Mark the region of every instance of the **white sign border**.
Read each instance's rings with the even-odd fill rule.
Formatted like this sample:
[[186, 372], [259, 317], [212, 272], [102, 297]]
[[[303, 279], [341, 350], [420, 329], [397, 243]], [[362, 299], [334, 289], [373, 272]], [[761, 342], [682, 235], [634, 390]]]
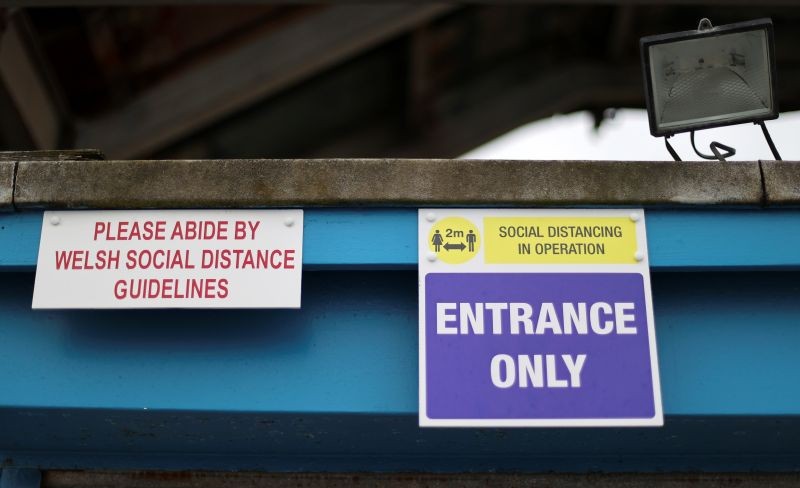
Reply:
[[[294, 310], [302, 308], [302, 293], [305, 227], [304, 210], [300, 208], [235, 208], [205, 209], [124, 209], [102, 210], [98, 209], [84, 210], [47, 210], [43, 212], [42, 223], [31, 307], [34, 310], [257, 310], [261, 309]], [[203, 214], [231, 218], [241, 214], [247, 215], [253, 213], [271, 213], [270, 219], [280, 220], [287, 229], [291, 227], [293, 233], [298, 233], [299, 241], [295, 247], [296, 301], [292, 295], [291, 303], [283, 304], [269, 303], [265, 305], [221, 304], [176, 303], [172, 304], [149, 302], [134, 303], [111, 306], [100, 304], [64, 304], [52, 305], [40, 296], [50, 291], [37, 286], [41, 277], [40, 268], [45, 250], [43, 243], [49, 226], [61, 225], [76, 216], [81, 220], [88, 218], [96, 218], [105, 214], [118, 219], [127, 217], [132, 220], [155, 219], [158, 214], [177, 219]], [[194, 241], [185, 241], [192, 245]]]
[[[418, 383], [419, 415], [419, 427], [586, 427], [660, 427], [664, 425], [664, 421], [651, 286], [650, 281], [648, 245], [646, 235], [645, 212], [643, 208], [617, 209], [565, 209], [507, 208], [483, 209], [419, 208], [418, 213], [418, 239], [419, 321], [418, 325], [419, 343], [419, 379]], [[640, 273], [645, 281], [645, 296], [655, 414], [652, 418], [540, 419], [434, 419], [427, 416], [425, 303], [425, 277], [429, 273], [438, 271], [429, 268], [438, 266], [442, 272], [503, 273], [570, 273], [585, 272], [587, 267], [591, 267], [592, 272], [621, 273]], [[635, 218], [638, 252], [642, 252], [642, 260], [634, 264], [577, 264], [571, 265], [555, 264], [527, 265], [484, 264], [485, 232], [482, 218], [489, 217], [615, 217]], [[427, 236], [432, 226], [438, 221], [449, 217], [463, 217], [473, 222], [481, 232], [481, 245], [475, 257], [467, 263], [453, 265], [437, 260], [433, 262], [428, 261]], [[509, 267], [535, 266], [546, 269], [509, 269]]]

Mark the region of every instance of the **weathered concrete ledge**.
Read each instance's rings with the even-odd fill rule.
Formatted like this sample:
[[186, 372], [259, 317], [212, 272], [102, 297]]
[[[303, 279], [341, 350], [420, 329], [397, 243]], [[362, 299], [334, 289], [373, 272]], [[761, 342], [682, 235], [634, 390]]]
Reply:
[[77, 149], [75, 150], [47, 150], [25, 151], [0, 151], [0, 161], [16, 161], [27, 160], [46, 161], [69, 160], [101, 160], [106, 158], [100, 150], [94, 149]]
[[526, 206], [599, 205], [761, 205], [763, 195], [758, 162], [680, 162], [535, 161], [458, 160], [319, 160], [35, 161], [18, 162], [14, 203], [17, 208], [179, 208], [321, 206], [515, 205]]
[[9, 212], [14, 210], [13, 202], [15, 173], [17, 162], [25, 160], [48, 161], [60, 161], [101, 160], [105, 158], [101, 151], [93, 149], [82, 149], [80, 150], [50, 150], [28, 151], [0, 151], [0, 212]]
[[14, 176], [15, 164], [12, 162], [0, 161], [0, 212], [13, 211]]
[[800, 162], [776, 161], [762, 161], [762, 168], [764, 184], [765, 200], [769, 205], [795, 206], [800, 205]]

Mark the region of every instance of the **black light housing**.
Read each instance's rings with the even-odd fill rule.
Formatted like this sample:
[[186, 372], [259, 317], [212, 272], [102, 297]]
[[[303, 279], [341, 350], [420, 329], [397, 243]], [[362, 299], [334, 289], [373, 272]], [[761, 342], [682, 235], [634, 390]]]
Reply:
[[[697, 30], [645, 37], [640, 40], [641, 54], [650, 132], [654, 136], [667, 138], [678, 133], [692, 131], [692, 142], [694, 147], [693, 131], [703, 129], [752, 122], [760, 125], [776, 158], [780, 159], [763, 122], [777, 118], [779, 114], [776, 92], [776, 71], [774, 55], [773, 28], [771, 20], [763, 19], [714, 27], [708, 19], [702, 19]], [[718, 143], [712, 143], [713, 156], [704, 155], [695, 150], [698, 155], [707, 159], [722, 159], [736, 153], [734, 149]], [[675, 159], [679, 159], [667, 141], [667, 147]], [[719, 152], [720, 147], [728, 152], [723, 155]]]

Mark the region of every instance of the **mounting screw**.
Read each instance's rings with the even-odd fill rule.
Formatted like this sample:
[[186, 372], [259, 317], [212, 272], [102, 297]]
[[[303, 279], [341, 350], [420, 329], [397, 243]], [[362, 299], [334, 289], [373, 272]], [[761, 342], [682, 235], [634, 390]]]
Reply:
[[637, 213], [631, 213], [630, 216], [630, 220], [634, 222], [638, 222], [640, 219], [640, 215]]
[[436, 253], [432, 252], [429, 252], [426, 257], [429, 262], [435, 262], [437, 258]]
[[436, 220], [436, 216], [434, 212], [428, 212], [425, 217], [428, 222], [433, 222]]
[[637, 251], [634, 256], [636, 260], [636, 261], [640, 262], [644, 259], [644, 255], [641, 251]]
[[62, 222], [61, 221], [60, 217], [56, 216], [52, 216], [50, 219], [51, 226], [52, 225], [56, 226], [58, 225]]
[[289, 217], [287, 217], [284, 221], [284, 225], [288, 227], [292, 227], [294, 224], [295, 223], [293, 218]]

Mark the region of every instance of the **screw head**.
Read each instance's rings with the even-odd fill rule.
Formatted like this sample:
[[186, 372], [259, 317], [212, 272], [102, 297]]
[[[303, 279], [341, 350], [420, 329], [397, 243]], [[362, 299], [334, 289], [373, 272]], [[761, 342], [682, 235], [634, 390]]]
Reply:
[[428, 222], [433, 222], [436, 220], [436, 216], [434, 212], [428, 212], [425, 217]]
[[631, 213], [630, 216], [630, 220], [634, 222], [638, 222], [640, 219], [640, 215], [637, 213]]
[[288, 227], [292, 227], [294, 224], [295, 223], [293, 218], [289, 217], [287, 217], [284, 221], [284, 225]]
[[436, 254], [433, 252], [429, 252], [426, 257], [426, 259], [430, 262], [435, 262], [437, 258]]
[[51, 226], [52, 225], [56, 226], [58, 225], [62, 222], [61, 221], [60, 217], [56, 216], [52, 216], [50, 219]]
[[636, 260], [636, 261], [640, 262], [643, 261], [644, 257], [644, 256], [643, 252], [639, 251], [637, 251], [634, 256]]

